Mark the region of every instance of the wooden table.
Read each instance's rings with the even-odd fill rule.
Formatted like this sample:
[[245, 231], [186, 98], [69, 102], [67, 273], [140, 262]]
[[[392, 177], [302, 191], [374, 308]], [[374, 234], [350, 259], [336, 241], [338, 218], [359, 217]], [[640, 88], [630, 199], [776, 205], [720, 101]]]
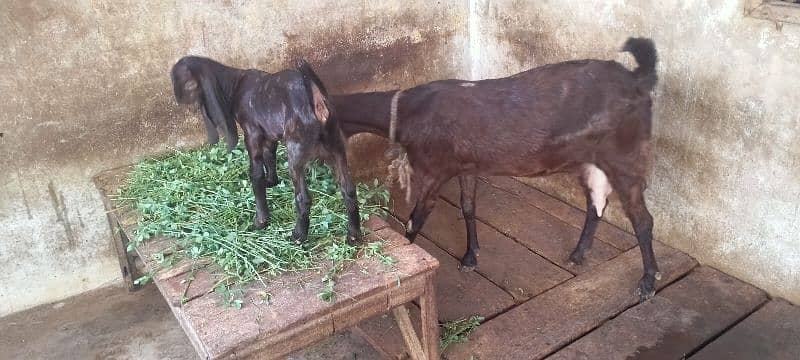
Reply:
[[[324, 271], [290, 273], [269, 281], [266, 287], [257, 282], [245, 287], [242, 309], [221, 306], [221, 298], [213, 290], [220, 269], [210, 262], [185, 260], [159, 272], [156, 257], [174, 248], [176, 242], [167, 238], [152, 239], [138, 247], [135, 254], [124, 251], [136, 225], [136, 214], [115, 202], [114, 196], [127, 177], [130, 166], [101, 173], [94, 180], [102, 194], [124, 278], [131, 289], [136, 289], [132, 282], [137, 277], [136, 262], [140, 260], [145, 270], [154, 272], [153, 280], [166, 300], [200, 357], [204, 359], [220, 359], [247, 358], [270, 359], [279, 358], [356, 324], [363, 320], [392, 310], [413, 359], [439, 359], [439, 337], [433, 278], [439, 264], [435, 258], [390, 228], [383, 219], [373, 217], [365, 224], [373, 231], [364, 241], [382, 241], [384, 252], [396, 260], [395, 266], [387, 266], [374, 259], [358, 259], [341, 273], [336, 284], [336, 297], [332, 303], [319, 299]], [[422, 324], [422, 341], [417, 337], [404, 304], [419, 298]]]

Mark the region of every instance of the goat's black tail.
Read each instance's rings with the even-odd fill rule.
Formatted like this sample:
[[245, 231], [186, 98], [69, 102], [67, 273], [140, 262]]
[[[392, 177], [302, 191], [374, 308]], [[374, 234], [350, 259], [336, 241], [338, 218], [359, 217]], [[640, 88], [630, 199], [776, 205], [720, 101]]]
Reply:
[[656, 67], [657, 55], [654, 43], [651, 39], [643, 38], [629, 38], [623, 46], [622, 51], [630, 52], [638, 63], [638, 67], [634, 70], [634, 74], [639, 80], [642, 87], [649, 91], [653, 89], [657, 81]]
[[304, 86], [307, 92], [311, 107], [317, 119], [323, 123], [326, 127], [335, 126], [333, 120], [333, 114], [334, 110], [326, 89], [324, 85], [309, 63], [301, 58], [296, 61], [296, 68], [302, 75]]

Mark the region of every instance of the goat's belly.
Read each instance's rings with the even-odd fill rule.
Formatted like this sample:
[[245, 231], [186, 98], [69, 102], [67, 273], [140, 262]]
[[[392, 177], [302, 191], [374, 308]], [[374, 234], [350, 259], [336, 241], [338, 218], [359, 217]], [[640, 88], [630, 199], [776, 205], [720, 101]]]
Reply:
[[500, 156], [485, 157], [473, 165], [474, 172], [478, 174], [490, 176], [521, 176], [526, 177], [543, 176], [556, 173], [573, 171], [582, 161], [558, 153], [548, 152], [541, 152], [536, 154], [521, 154], [507, 153]]

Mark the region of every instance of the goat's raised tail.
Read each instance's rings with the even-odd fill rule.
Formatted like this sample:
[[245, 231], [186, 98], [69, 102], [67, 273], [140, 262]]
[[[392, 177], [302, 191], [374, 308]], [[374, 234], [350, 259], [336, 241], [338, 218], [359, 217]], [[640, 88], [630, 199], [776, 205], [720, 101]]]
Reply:
[[329, 99], [327, 91], [324, 85], [312, 68], [304, 59], [297, 59], [296, 66], [298, 70], [302, 75], [304, 85], [308, 93], [312, 108], [317, 119], [324, 124], [328, 124], [328, 120], [330, 119], [333, 112], [332, 104]]
[[634, 75], [640, 80], [640, 84], [649, 92], [654, 88], [657, 81], [656, 69], [657, 55], [654, 43], [651, 39], [645, 38], [629, 38], [623, 46], [622, 51], [630, 52], [638, 63], [638, 67], [634, 71]]

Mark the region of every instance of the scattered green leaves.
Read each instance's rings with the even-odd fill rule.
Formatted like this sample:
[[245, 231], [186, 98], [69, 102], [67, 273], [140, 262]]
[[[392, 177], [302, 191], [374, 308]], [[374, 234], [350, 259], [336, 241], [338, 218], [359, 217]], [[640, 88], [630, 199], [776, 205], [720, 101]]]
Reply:
[[395, 263], [395, 259], [387, 255], [383, 251], [383, 242], [373, 242], [365, 245], [364, 248], [364, 256], [368, 258], [375, 258], [379, 260], [383, 264], [387, 266], [393, 266]]
[[457, 343], [462, 343], [467, 340], [469, 335], [484, 319], [482, 316], [474, 315], [468, 318], [464, 318], [457, 320], [447, 322], [441, 325], [441, 334], [440, 351], [443, 352], [451, 345]]
[[134, 285], [144, 285], [148, 283], [152, 280], [153, 272], [149, 272], [145, 274], [134, 280]]
[[214, 291], [219, 297], [222, 301], [223, 306], [228, 307], [232, 307], [237, 309], [241, 309], [243, 302], [242, 298], [244, 294], [244, 290], [237, 288], [232, 288], [224, 284], [218, 284]]
[[[358, 249], [345, 243], [347, 220], [345, 207], [338, 186], [330, 169], [316, 162], [309, 164], [306, 177], [312, 199], [308, 242], [303, 246], [294, 244], [290, 238], [295, 223], [294, 189], [290, 179], [284, 145], [279, 146], [277, 153], [278, 184], [266, 191], [271, 214], [269, 226], [263, 230], [251, 230], [251, 224], [255, 213], [254, 199], [249, 180], [249, 159], [242, 145], [229, 153], [222, 144], [188, 151], [177, 151], [159, 158], [146, 160], [135, 166], [126, 185], [119, 192], [118, 199], [134, 208], [140, 216], [137, 228], [129, 247], [129, 251], [151, 237], [166, 236], [176, 240], [178, 246], [171, 255], [156, 259], [162, 266], [167, 267], [183, 258], [210, 258], [222, 269], [225, 284], [238, 285], [267, 276], [276, 276], [285, 272], [319, 268], [319, 263], [326, 260], [333, 263], [333, 268], [326, 277], [326, 298], [333, 299], [334, 278], [346, 263], [356, 256]], [[369, 185], [358, 184], [358, 199], [362, 221], [374, 214], [383, 213], [389, 198], [389, 193], [376, 182]], [[366, 245], [365, 255], [378, 256], [386, 265], [391, 261], [380, 257], [377, 245]], [[242, 306], [234, 299], [228, 299], [225, 303], [236, 307]], [[219, 290], [219, 294], [228, 296], [231, 292]]]

